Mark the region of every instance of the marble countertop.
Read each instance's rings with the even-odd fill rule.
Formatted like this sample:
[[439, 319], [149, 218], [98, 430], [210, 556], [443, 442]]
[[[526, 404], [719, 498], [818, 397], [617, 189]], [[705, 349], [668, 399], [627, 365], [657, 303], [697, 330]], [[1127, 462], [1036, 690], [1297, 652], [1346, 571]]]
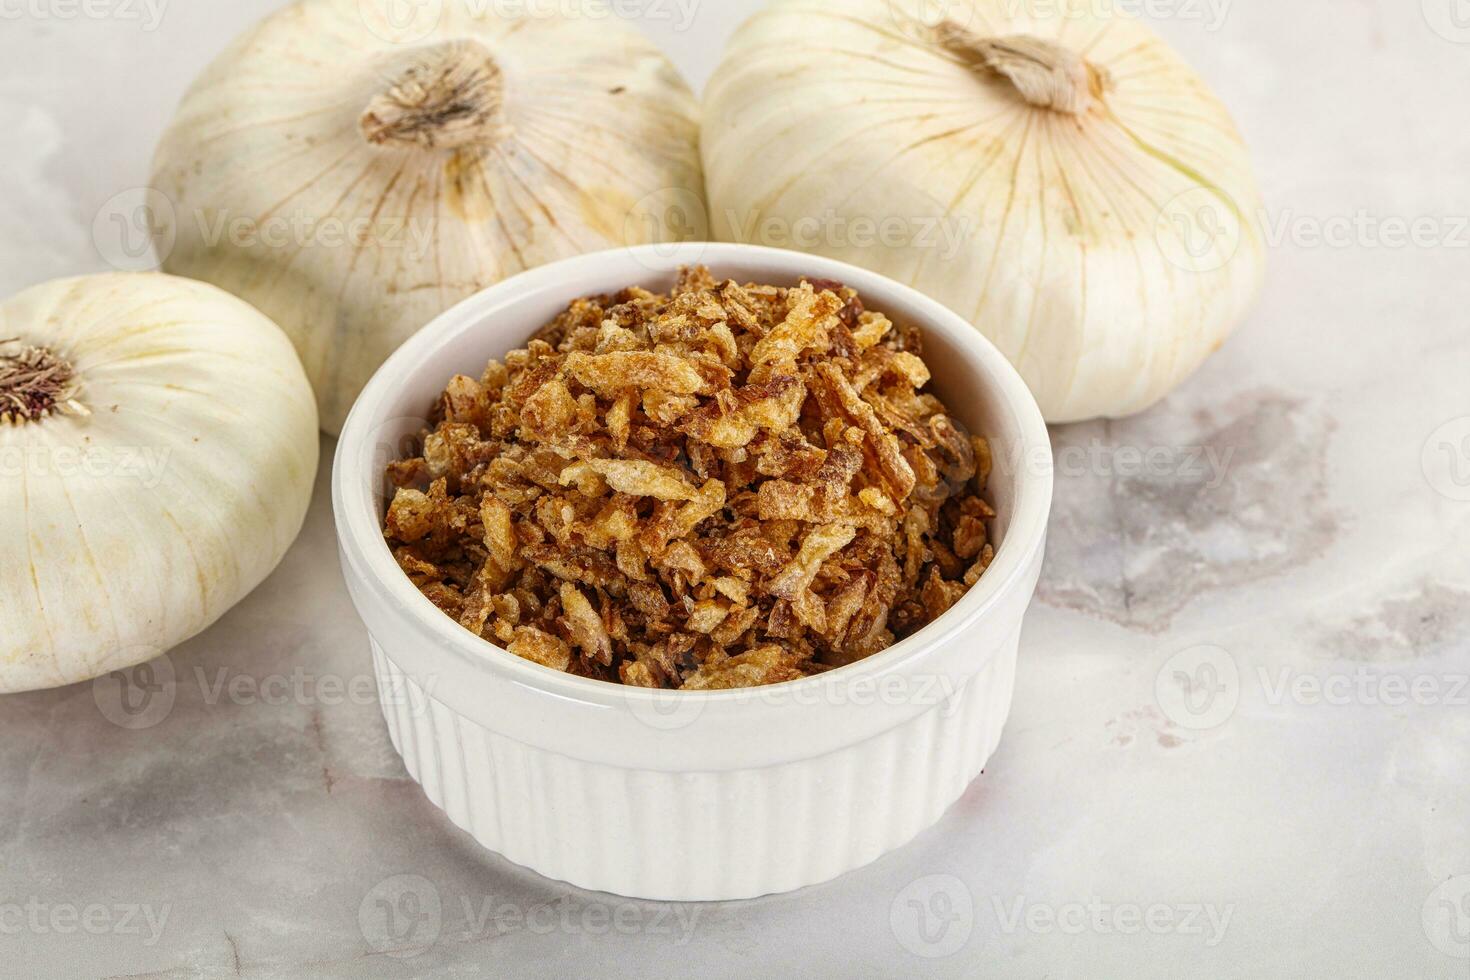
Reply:
[[[1117, 2], [1144, 10], [1227, 98], [1253, 146], [1266, 191], [1271, 277], [1258, 311], [1197, 378], [1156, 410], [1133, 420], [1057, 429], [1058, 489], [1047, 570], [1025, 632], [1015, 710], [999, 755], [942, 822], [903, 850], [832, 884], [797, 894], [727, 905], [663, 906], [578, 892], [486, 854], [428, 803], [393, 753], [376, 702], [365, 639], [339, 577], [324, 475], [305, 531], [278, 572], [215, 628], [173, 653], [167, 710], [124, 728], [92, 684], [0, 702], [0, 977], [337, 977], [620, 976], [1375, 977], [1470, 978], [1470, 188], [1464, 92], [1470, 52], [1463, 0]], [[146, 183], [152, 146], [186, 83], [226, 41], [273, 6], [272, 0], [98, 0], [99, 5], [0, 1], [0, 294], [49, 278], [105, 269], [92, 226], [112, 198]], [[701, 82], [730, 30], [759, 2], [648, 1], [647, 26]], [[426, 886], [442, 909], [431, 946], [413, 959], [381, 954], [370, 909]], [[1429, 230], [1416, 246], [1392, 230], [1405, 221]], [[1195, 700], [1182, 697], [1178, 674], [1206, 682]]]

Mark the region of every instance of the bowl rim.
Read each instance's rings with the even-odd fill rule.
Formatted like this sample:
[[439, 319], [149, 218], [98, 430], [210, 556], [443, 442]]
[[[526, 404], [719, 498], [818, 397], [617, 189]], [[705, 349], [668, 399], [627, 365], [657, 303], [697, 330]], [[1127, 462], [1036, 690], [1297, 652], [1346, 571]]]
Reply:
[[[356, 401], [339, 437], [332, 475], [332, 500], [338, 540], [345, 558], [378, 600], [393, 606], [430, 639], [476, 670], [556, 698], [602, 708], [665, 704], [671, 699], [708, 705], [742, 702], [777, 691], [795, 705], [817, 689], [877, 682], [890, 675], [905, 674], [990, 613], [1018, 588], [1028, 588], [1044, 547], [1053, 491], [1053, 460], [1049, 434], [1039, 406], [1017, 370], [989, 339], [962, 317], [918, 290], [878, 273], [834, 259], [761, 246], [698, 242], [616, 248], [577, 256], [538, 267], [492, 285], [448, 309], [411, 337], [380, 367]], [[976, 356], [1020, 432], [1014, 514], [988, 573], [939, 619], [879, 654], [818, 675], [761, 688], [711, 691], [657, 690], [631, 687], [556, 671], [515, 656], [490, 640], [475, 636], [433, 605], [401, 571], [384, 540], [374, 500], [373, 435], [393, 414], [384, 410], [394, 402], [399, 379], [428, 356], [484, 325], [495, 311], [555, 295], [568, 302], [587, 294], [577, 283], [614, 263], [630, 267], [629, 283], [667, 276], [685, 265], [758, 264], [769, 268], [772, 278], [802, 276], [838, 280], [866, 295], [892, 293], [921, 314], [920, 329], [939, 329]]]

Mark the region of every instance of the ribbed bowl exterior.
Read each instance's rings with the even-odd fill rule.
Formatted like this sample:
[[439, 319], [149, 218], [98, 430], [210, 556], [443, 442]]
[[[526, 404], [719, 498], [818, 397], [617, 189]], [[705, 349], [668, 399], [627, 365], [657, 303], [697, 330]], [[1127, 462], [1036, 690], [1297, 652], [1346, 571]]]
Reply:
[[904, 844], [937, 821], [981, 771], [998, 746], [1013, 697], [1019, 636], [1016, 632], [964, 687], [923, 713], [875, 737], [827, 754], [770, 767], [713, 772], [662, 772], [619, 768], [548, 751], [488, 729], [430, 696], [374, 642], [373, 655], [386, 718], [391, 737], [410, 774], [450, 819], [488, 848], [547, 877], [592, 890], [661, 901], [735, 901], [822, 883], [869, 863]]

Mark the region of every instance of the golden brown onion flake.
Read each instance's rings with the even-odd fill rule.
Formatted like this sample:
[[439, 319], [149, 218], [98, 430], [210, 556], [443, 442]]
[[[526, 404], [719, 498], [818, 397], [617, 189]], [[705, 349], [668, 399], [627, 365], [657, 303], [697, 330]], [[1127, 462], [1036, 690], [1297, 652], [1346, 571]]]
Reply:
[[472, 632], [533, 663], [582, 676], [653, 689], [713, 690], [761, 686], [812, 676], [876, 654], [941, 617], [979, 580], [995, 556], [988, 530], [995, 514], [983, 496], [993, 462], [987, 440], [969, 433], [931, 391], [917, 331], [896, 326], [839, 283], [811, 279], [794, 288], [718, 281], [701, 267], [684, 270], [668, 296], [637, 288], [577, 301], [526, 345], [475, 377], [454, 377], [440, 399], [420, 454], [387, 468], [396, 492], [385, 521], [386, 538], [405, 574], [438, 608]]

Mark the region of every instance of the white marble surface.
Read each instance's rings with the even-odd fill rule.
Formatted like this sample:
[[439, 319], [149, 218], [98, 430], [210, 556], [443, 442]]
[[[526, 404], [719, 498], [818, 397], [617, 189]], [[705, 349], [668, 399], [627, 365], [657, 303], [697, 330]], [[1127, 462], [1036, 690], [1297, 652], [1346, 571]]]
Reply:
[[[1273, 270], [1260, 310], [1195, 381], [1145, 418], [1057, 431], [1062, 464], [1048, 572], [1027, 629], [1014, 717], [999, 757], [939, 826], [879, 864], [807, 893], [731, 905], [669, 908], [578, 893], [483, 853], [426, 801], [393, 754], [372, 695], [364, 638], [339, 581], [327, 497], [319, 492], [307, 529], [279, 572], [212, 631], [172, 654], [171, 709], [149, 729], [129, 732], [106, 718], [90, 685], [0, 702], [0, 977], [952, 976], [1040, 977], [1470, 977], [1470, 385], [1470, 114], [1470, 9], [1456, 0], [1159, 0], [1157, 24], [1228, 98], [1254, 147], [1268, 197]], [[146, 182], [152, 145], [183, 86], [230, 37], [274, 5], [271, 0], [0, 1], [0, 291], [107, 266], [91, 239], [93, 219], [113, 195]], [[675, 17], [649, 24], [693, 78], [703, 81], [728, 30], [759, 2], [648, 2], [643, 9]], [[428, 949], [411, 959], [382, 955], [379, 899], [438, 899], [438, 930], [418, 933]], [[1196, 715], [1173, 692], [1176, 671], [1207, 679], [1212, 666], [1223, 690]], [[1391, 219], [1426, 219], [1421, 244], [1394, 246]], [[1144, 471], [1125, 447], [1153, 452]]]

